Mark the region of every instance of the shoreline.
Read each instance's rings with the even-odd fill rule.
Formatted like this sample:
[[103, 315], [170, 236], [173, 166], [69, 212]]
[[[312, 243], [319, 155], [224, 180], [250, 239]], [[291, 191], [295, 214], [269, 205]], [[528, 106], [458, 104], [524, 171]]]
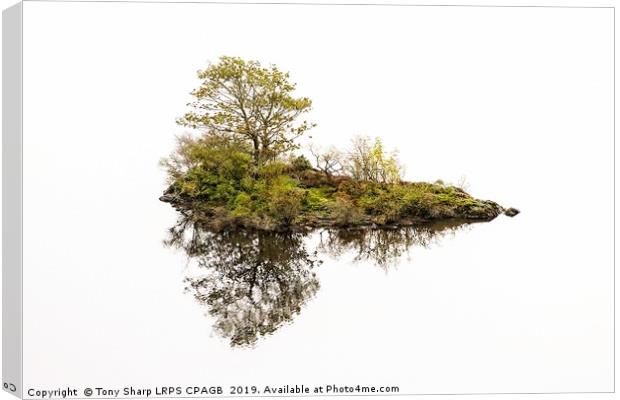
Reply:
[[174, 209], [188, 219], [204, 228], [214, 232], [219, 232], [239, 230], [286, 233], [310, 232], [319, 229], [333, 229], [356, 230], [378, 229], [391, 230], [438, 225], [444, 223], [448, 226], [477, 223], [489, 222], [503, 214], [512, 218], [521, 212], [514, 208], [505, 208], [490, 200], [476, 200], [482, 207], [476, 212], [455, 210], [451, 215], [431, 218], [425, 218], [414, 216], [409, 216], [390, 221], [379, 221], [376, 217], [369, 215], [362, 215], [354, 222], [342, 222], [333, 217], [329, 217], [315, 213], [302, 213], [294, 222], [286, 224], [279, 223], [265, 216], [261, 218], [253, 217], [234, 216], [229, 212], [224, 212], [220, 209], [211, 207], [204, 201], [184, 199], [168, 194], [164, 194], [158, 199], [162, 202], [170, 204]]

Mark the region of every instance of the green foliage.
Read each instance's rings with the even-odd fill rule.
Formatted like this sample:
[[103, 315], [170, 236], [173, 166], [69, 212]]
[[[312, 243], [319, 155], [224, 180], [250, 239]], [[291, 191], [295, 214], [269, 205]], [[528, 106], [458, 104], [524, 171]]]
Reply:
[[261, 165], [258, 169], [257, 175], [261, 178], [266, 179], [264, 180], [270, 181], [284, 175], [287, 168], [287, 166], [284, 162], [278, 161], [274, 161]]
[[395, 185], [385, 187], [363, 195], [360, 201], [360, 205], [366, 213], [377, 216], [380, 222], [393, 222], [404, 216], [408, 205], [404, 198], [407, 192], [402, 186]]
[[397, 154], [395, 151], [389, 154], [385, 153], [382, 142], [380, 138], [375, 138], [373, 143], [369, 137], [356, 136], [352, 141], [351, 146], [348, 156], [344, 162], [344, 170], [355, 180], [376, 182], [379, 183], [396, 183], [401, 181], [402, 168], [398, 161]]
[[295, 119], [310, 109], [310, 99], [292, 97], [295, 85], [289, 82], [289, 75], [280, 71], [274, 66], [264, 68], [258, 62], [223, 56], [219, 62], [198, 73], [202, 85], [192, 93], [196, 98], [188, 113], [179, 120], [179, 124], [203, 130], [199, 136], [179, 136], [176, 150], [161, 162], [167, 172], [170, 186], [166, 192], [166, 200], [184, 205], [190, 204], [208, 216], [207, 222], [212, 227], [222, 229], [240, 226], [261, 229], [277, 229], [298, 223], [337, 224], [343, 225], [396, 223], [410, 219], [428, 219], [461, 216], [479, 218], [496, 215], [502, 209], [497, 204], [474, 199], [462, 189], [437, 180], [434, 184], [401, 182], [402, 169], [395, 152], [387, 153], [380, 138], [356, 137], [349, 151], [344, 153], [333, 147], [322, 151], [310, 146], [315, 168], [305, 156], [294, 156], [291, 151], [298, 147], [294, 140], [311, 127], [305, 121], [295, 126]]
[[313, 169], [312, 168], [312, 166], [310, 162], [305, 156], [302, 155], [297, 157], [293, 158], [292, 163], [291, 162], [292, 167], [295, 172], [300, 172]]
[[312, 188], [308, 189], [306, 195], [304, 199], [304, 209], [311, 211], [326, 211], [329, 206], [331, 197], [329, 193], [330, 189], [328, 188], [321, 187], [319, 188]]
[[167, 159], [162, 160], [162, 165], [166, 168], [172, 185], [177, 188], [179, 193], [186, 196], [200, 198], [205, 198], [218, 203], [225, 203], [231, 200], [241, 188], [240, 182], [252, 171], [252, 160], [243, 144], [223, 139], [219, 137], [210, 135], [205, 135], [198, 138], [194, 138], [190, 136], [179, 137], [176, 151]]
[[287, 177], [279, 177], [271, 186], [268, 191], [268, 211], [271, 216], [283, 225], [291, 225], [299, 215], [302, 208], [302, 202], [305, 196], [306, 191], [297, 187], [291, 179]]
[[249, 146], [255, 165], [274, 159], [279, 155], [298, 148], [295, 140], [315, 125], [306, 121], [296, 124], [296, 119], [311, 109], [311, 100], [305, 97], [294, 97], [295, 84], [289, 81], [289, 73], [280, 71], [273, 65], [264, 68], [258, 61], [246, 61], [240, 58], [224, 56], [216, 64], [211, 64], [204, 70], [198, 72], [198, 78], [202, 80], [201, 85], [191, 93], [196, 100], [189, 104], [190, 110], [177, 121], [180, 125], [207, 130], [224, 134]]
[[353, 225], [361, 223], [389, 224], [412, 218], [426, 219], [455, 217], [459, 215], [484, 216], [496, 211], [489, 205], [474, 199], [461, 189], [438, 182], [434, 183], [384, 183], [366, 180], [355, 180], [341, 176], [327, 178], [322, 172], [307, 170], [297, 173], [306, 164], [298, 158], [290, 158], [288, 162], [277, 160], [254, 166], [252, 158], [242, 143], [228, 141], [216, 136], [207, 135], [196, 139], [185, 137], [181, 138], [176, 152], [163, 162], [168, 169], [171, 180], [171, 190], [177, 195], [201, 205], [203, 209], [210, 210], [212, 224], [219, 226], [230, 226], [235, 223], [262, 229], [273, 229], [278, 226], [289, 226], [301, 221], [324, 220], [340, 225]]
[[233, 209], [230, 214], [235, 217], [247, 217], [251, 215], [252, 211], [252, 199], [250, 195], [241, 191], [236, 197], [233, 204]]

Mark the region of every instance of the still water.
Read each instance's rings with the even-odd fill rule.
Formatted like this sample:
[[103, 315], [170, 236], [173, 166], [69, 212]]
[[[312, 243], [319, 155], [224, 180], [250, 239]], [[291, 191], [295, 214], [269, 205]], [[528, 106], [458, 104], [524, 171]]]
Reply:
[[418, 247], [427, 248], [438, 242], [445, 236], [470, 227], [471, 221], [453, 220], [425, 224], [411, 227], [373, 228], [348, 228], [320, 229], [305, 233], [244, 231], [209, 232], [183, 213], [163, 243], [167, 246], [183, 250], [196, 271], [185, 278], [186, 289], [204, 309], [213, 322], [213, 331], [230, 342], [231, 347], [253, 347], [261, 340], [268, 340], [271, 335], [286, 324], [292, 323], [322, 288], [317, 272], [325, 260], [336, 260], [349, 254], [351, 263], [367, 262], [387, 273]]
[[[214, 235], [180, 217], [175, 210], [155, 199], [148, 203], [138, 196], [130, 208], [126, 198], [93, 197], [88, 204], [103, 212], [94, 214], [69, 204], [64, 197], [46, 199], [46, 206], [34, 209], [25, 218], [25, 246], [33, 251], [25, 252], [24, 349], [26, 385], [45, 387], [63, 386], [70, 375], [72, 385], [112, 387], [136, 386], [253, 385], [398, 385], [402, 393], [441, 393], [607, 389], [613, 375], [612, 339], [613, 255], [609, 219], [566, 220], [566, 215], [525, 201], [510, 203], [523, 209], [515, 218], [501, 216], [487, 223], [464, 224], [459, 221], [404, 229], [318, 230], [304, 234], [276, 234], [241, 232]], [[61, 236], [59, 228], [66, 226], [73, 234]], [[107, 211], [114, 201], [115, 218]]]

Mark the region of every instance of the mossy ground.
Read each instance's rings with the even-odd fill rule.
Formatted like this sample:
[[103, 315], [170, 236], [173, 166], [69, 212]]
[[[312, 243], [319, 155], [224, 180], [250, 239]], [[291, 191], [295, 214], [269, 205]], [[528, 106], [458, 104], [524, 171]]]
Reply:
[[272, 171], [262, 171], [260, 175], [251, 178], [247, 176], [238, 181], [202, 183], [197, 191], [197, 180], [195, 176], [186, 182], [178, 181], [171, 185], [160, 199], [171, 203], [178, 209], [191, 212], [192, 217], [214, 230], [245, 228], [264, 230], [281, 230], [331, 226], [348, 227], [366, 225], [386, 226], [391, 225], [412, 225], [423, 222], [454, 218], [474, 220], [492, 220], [504, 210], [495, 202], [475, 199], [460, 188], [439, 183], [411, 182], [392, 183], [388, 184], [364, 181], [355, 181], [346, 176], [328, 176], [311, 169], [298, 170], [282, 166]]

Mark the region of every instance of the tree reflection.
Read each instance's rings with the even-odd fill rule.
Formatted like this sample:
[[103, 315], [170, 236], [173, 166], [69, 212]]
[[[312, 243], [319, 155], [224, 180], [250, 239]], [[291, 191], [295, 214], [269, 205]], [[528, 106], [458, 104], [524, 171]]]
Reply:
[[339, 260], [346, 254], [353, 253], [353, 261], [369, 261], [386, 270], [397, 263], [413, 247], [428, 247], [446, 234], [455, 232], [471, 222], [451, 220], [439, 223], [389, 229], [358, 228], [354, 229], [326, 229], [319, 232], [320, 240], [316, 251], [307, 251], [307, 233], [282, 232], [264, 232], [244, 230], [212, 232], [195, 222], [190, 213], [183, 212], [177, 224], [169, 230], [169, 234], [164, 243], [168, 246], [182, 249], [199, 267], [200, 274], [186, 277], [187, 289], [215, 320], [213, 327], [216, 333], [229, 340], [232, 347], [252, 346], [261, 337], [272, 333], [293, 319], [321, 287], [313, 269], [322, 262], [317, 257], [318, 251]]
[[341, 258], [345, 253], [354, 252], [353, 262], [372, 261], [377, 266], [386, 270], [391, 266], [397, 263], [403, 256], [408, 254], [411, 247], [428, 247], [447, 234], [453, 233], [470, 224], [471, 221], [458, 220], [454, 219], [435, 223], [422, 224], [414, 226], [387, 228], [328, 229], [321, 233], [321, 238], [319, 246], [320, 250], [334, 257]]
[[181, 218], [178, 224], [170, 230], [170, 234], [165, 243], [170, 246], [181, 248], [191, 257], [196, 259], [205, 274], [186, 278], [188, 287], [198, 302], [206, 306], [209, 314], [215, 318], [214, 329], [218, 334], [230, 340], [231, 346], [251, 346], [262, 336], [270, 334], [295, 317], [307, 301], [314, 296], [320, 286], [313, 269], [319, 262], [315, 253], [308, 252], [304, 243], [304, 235], [299, 233], [280, 233], [241, 231], [213, 233], [203, 229], [189, 218]]

